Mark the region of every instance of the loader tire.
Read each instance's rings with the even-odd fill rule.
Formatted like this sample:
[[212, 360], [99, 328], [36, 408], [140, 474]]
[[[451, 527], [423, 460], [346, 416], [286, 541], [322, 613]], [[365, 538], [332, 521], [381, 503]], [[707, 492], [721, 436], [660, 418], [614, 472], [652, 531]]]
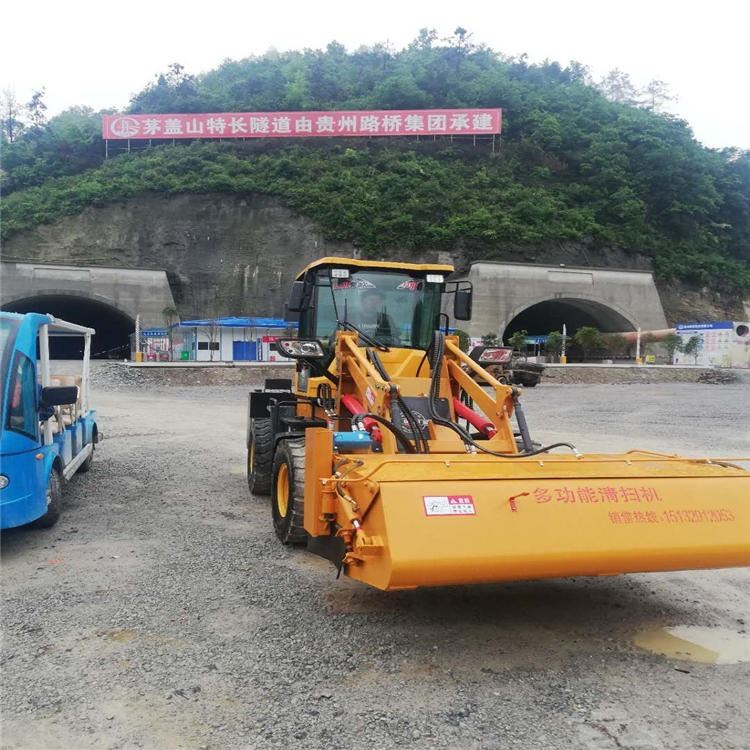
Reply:
[[274, 444], [273, 428], [271, 419], [267, 418], [253, 419], [250, 427], [247, 451], [247, 477], [249, 492], [254, 495], [265, 496], [271, 494], [272, 467]]
[[308, 538], [304, 526], [305, 438], [290, 438], [279, 442], [273, 461], [272, 509], [274, 530], [278, 538], [285, 544], [304, 544]]

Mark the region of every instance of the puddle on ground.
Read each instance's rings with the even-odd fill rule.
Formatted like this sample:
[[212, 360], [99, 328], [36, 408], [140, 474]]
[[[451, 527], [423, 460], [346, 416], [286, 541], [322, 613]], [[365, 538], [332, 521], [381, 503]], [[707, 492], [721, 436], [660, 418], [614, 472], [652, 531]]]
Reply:
[[750, 662], [750, 635], [736, 632], [727, 628], [709, 627], [678, 626], [639, 633], [634, 638], [635, 645], [646, 650], [676, 659], [711, 664], [734, 664], [742, 662]]

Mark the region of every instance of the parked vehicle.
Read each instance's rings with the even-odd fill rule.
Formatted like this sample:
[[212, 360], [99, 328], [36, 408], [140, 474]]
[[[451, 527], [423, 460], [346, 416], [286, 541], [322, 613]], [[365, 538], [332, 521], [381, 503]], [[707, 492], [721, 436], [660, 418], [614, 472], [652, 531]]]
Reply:
[[471, 359], [482, 367], [500, 382], [504, 384], [520, 385], [526, 387], [534, 387], [540, 382], [542, 374], [545, 368], [542, 364], [531, 363], [520, 357], [514, 356], [512, 348], [500, 346], [478, 346], [473, 348], [469, 355]]
[[[50, 315], [31, 313], [26, 314], [0, 313], [0, 396], [2, 404], [0, 428], [0, 529], [33, 523], [41, 527], [51, 526], [58, 520], [61, 510], [64, 485], [75, 473], [88, 471], [92, 464], [95, 445], [99, 439], [95, 412], [89, 408], [89, 371], [91, 340], [94, 330], [60, 320]], [[55, 335], [84, 336], [84, 352], [79, 375], [52, 375], [49, 354], [49, 337]]]

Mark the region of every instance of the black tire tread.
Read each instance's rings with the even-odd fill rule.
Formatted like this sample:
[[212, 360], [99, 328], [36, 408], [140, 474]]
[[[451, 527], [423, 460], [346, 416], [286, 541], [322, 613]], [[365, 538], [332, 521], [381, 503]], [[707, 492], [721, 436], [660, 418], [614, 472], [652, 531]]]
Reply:
[[63, 498], [63, 480], [61, 475], [57, 468], [53, 466], [50, 476], [50, 481], [56, 481], [56, 488], [53, 494], [53, 498], [47, 507], [47, 511], [44, 515], [32, 522], [32, 525], [37, 528], [50, 528], [57, 522], [61, 514]]
[[[255, 495], [266, 496], [271, 494], [274, 442], [273, 427], [271, 418], [257, 418], [252, 420], [250, 431], [250, 440], [255, 444], [254, 451], [254, 465], [251, 472], [248, 465], [248, 487], [251, 493]], [[250, 449], [250, 445], [248, 445], [248, 456]]]
[[[274, 520], [274, 528], [279, 539], [285, 544], [304, 544], [307, 540], [307, 533], [304, 528], [304, 496], [305, 474], [305, 438], [291, 438], [280, 442], [274, 458], [273, 471], [273, 494], [272, 505]], [[278, 468], [282, 461], [288, 462], [290, 466], [291, 476], [290, 484], [293, 489], [287, 517], [281, 520], [277, 514], [277, 507], [275, 495], [275, 481]]]

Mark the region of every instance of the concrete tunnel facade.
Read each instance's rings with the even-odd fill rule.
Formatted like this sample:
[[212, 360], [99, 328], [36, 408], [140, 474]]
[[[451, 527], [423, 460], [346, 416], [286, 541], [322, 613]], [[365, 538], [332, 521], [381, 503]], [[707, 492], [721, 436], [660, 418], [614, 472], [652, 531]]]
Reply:
[[[174, 306], [174, 299], [164, 271], [102, 267], [88, 267], [2, 262], [2, 287], [0, 291], [0, 305], [4, 311], [49, 313], [57, 317], [92, 327], [97, 331], [93, 341], [92, 356], [127, 356], [128, 337], [135, 329], [136, 316], [140, 315], [141, 327], [163, 326], [165, 321], [163, 309]], [[53, 356], [79, 356], [74, 349], [78, 342], [56, 341], [53, 347]]]
[[473, 319], [465, 326], [472, 336], [480, 336], [492, 332], [505, 339], [516, 330], [525, 329], [531, 334], [545, 334], [560, 329], [565, 322], [570, 333], [582, 325], [592, 325], [605, 332], [665, 329], [668, 323], [651, 272], [645, 271], [494, 262], [481, 261], [471, 264], [469, 271], [463, 277], [472, 282], [474, 289]]

